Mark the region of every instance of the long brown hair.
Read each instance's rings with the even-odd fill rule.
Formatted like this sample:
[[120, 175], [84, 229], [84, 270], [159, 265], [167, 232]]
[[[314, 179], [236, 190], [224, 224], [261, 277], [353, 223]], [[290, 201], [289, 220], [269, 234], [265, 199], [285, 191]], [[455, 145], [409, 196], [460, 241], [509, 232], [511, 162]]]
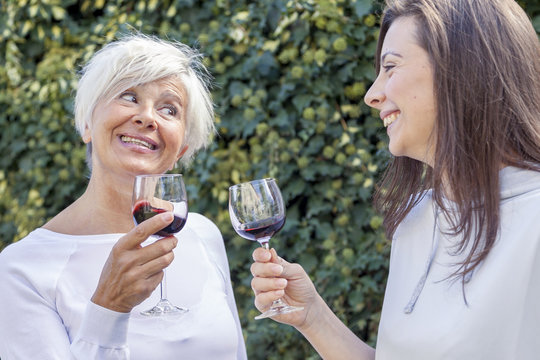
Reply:
[[[469, 251], [454, 273], [463, 279], [483, 261], [496, 241], [500, 226], [500, 198], [499, 169], [507, 165], [540, 171], [540, 47], [537, 35], [528, 17], [514, 0], [387, 0], [387, 6], [383, 15], [376, 57], [377, 73], [380, 68], [380, 58], [383, 41], [390, 26], [398, 17], [411, 16], [417, 21], [417, 41], [428, 53], [433, 67], [437, 113], [435, 129], [436, 145], [433, 168], [413, 159], [402, 157], [393, 158], [379, 185], [374, 199], [376, 208], [383, 213], [387, 236], [391, 238], [399, 224], [430, 188], [435, 202], [452, 225], [449, 233], [462, 236], [462, 240], [456, 244], [455, 254]], [[457, 215], [445, 206], [444, 198], [449, 195], [457, 208]]]

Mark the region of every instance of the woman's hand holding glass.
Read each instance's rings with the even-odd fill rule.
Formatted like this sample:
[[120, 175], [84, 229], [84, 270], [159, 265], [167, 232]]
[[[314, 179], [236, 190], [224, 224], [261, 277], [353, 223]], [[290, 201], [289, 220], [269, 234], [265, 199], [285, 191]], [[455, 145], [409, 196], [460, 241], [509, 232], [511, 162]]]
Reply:
[[174, 220], [171, 212], [165, 212], [143, 222], [118, 240], [111, 251], [102, 271], [96, 290], [93, 295], [91, 300], [96, 304], [117, 312], [129, 312], [148, 297], [160, 283], [163, 277], [163, 270], [174, 260], [173, 250], [179, 241], [173, 236], [164, 238], [145, 247], [141, 246], [150, 236], [169, 224]]
[[308, 275], [300, 265], [288, 262], [279, 257], [274, 249], [268, 250], [262, 247], [254, 250], [252, 255], [255, 262], [251, 265], [251, 272], [253, 276], [251, 284], [253, 290], [255, 294], [255, 306], [261, 311], [268, 309], [273, 302], [281, 298], [288, 304], [297, 308], [303, 308], [303, 310], [279, 315], [272, 317], [276, 321], [294, 326], [300, 330], [304, 327], [309, 326], [316, 317], [317, 312], [316, 305], [321, 299]]
[[[268, 243], [274, 234], [281, 230], [285, 222], [285, 207], [280, 190], [275, 180], [271, 178], [255, 180], [245, 183], [234, 185], [229, 188], [229, 212], [231, 221], [234, 229], [241, 236], [249, 240], [258, 241], [263, 248], [267, 250], [270, 249]], [[272, 303], [263, 313], [255, 317], [256, 320], [274, 316], [303, 310], [303, 308], [289, 305], [277, 297]]]
[[[135, 223], [139, 224], [160, 214], [166, 212], [171, 211], [174, 218], [171, 224], [156, 232], [152, 237], [157, 241], [164, 237], [172, 236], [182, 230], [187, 221], [188, 211], [187, 195], [182, 174], [154, 174], [152, 175], [139, 175], [135, 177], [133, 189], [132, 205], [132, 212]], [[161, 294], [160, 299], [156, 305], [150, 309], [141, 312], [142, 315], [151, 316], [178, 316], [184, 314], [189, 309], [174, 305], [167, 298], [165, 267], [163, 270], [163, 278], [160, 285]]]

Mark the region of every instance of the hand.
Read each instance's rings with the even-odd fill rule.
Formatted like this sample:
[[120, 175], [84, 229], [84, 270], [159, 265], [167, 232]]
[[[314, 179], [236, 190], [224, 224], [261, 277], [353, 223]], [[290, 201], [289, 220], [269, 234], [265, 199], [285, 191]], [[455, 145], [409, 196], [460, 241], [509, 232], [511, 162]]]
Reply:
[[147, 238], [172, 222], [173, 218], [172, 213], [168, 212], [153, 217], [141, 223], [124, 236], [114, 245], [104, 266], [95, 292], [91, 300], [96, 304], [117, 312], [129, 312], [148, 297], [162, 280], [163, 276], [163, 271], [172, 261], [174, 257], [172, 250], [176, 247], [178, 241], [174, 236], [163, 238], [143, 248], [141, 245]]
[[254, 277], [251, 282], [252, 288], [255, 294], [255, 306], [262, 312], [268, 309], [273, 301], [281, 298], [288, 304], [294, 306], [303, 306], [304, 310], [277, 316], [271, 318], [277, 321], [294, 326], [298, 328], [308, 326], [316, 316], [318, 306], [314, 306], [322, 301], [309, 277], [301, 266], [297, 264], [291, 264], [279, 257], [274, 249], [268, 250], [261, 247], [256, 249], [253, 253], [254, 262], [251, 267], [251, 272]]

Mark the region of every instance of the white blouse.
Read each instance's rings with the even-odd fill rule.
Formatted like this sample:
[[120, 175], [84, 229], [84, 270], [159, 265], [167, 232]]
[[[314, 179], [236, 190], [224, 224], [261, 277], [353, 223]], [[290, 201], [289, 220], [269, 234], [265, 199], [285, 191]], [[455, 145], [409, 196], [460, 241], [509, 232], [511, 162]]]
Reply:
[[[447, 279], [456, 268], [452, 265], [464, 257], [450, 255], [457, 239], [444, 234], [441, 230], [448, 229], [449, 225], [442, 214], [438, 215], [429, 192], [405, 219], [396, 232], [392, 245], [389, 275], [378, 335], [376, 354], [378, 360], [396, 359], [433, 360], [454, 359], [527, 360], [538, 359], [540, 354], [540, 173], [508, 167], [500, 171], [501, 187], [501, 226], [498, 240], [485, 260], [474, 272], [470, 280], [462, 289], [461, 278], [453, 282]], [[420, 289], [413, 311], [409, 313], [404, 309], [413, 302], [415, 290], [426, 268], [432, 249], [434, 256], [424, 286]]]
[[222, 237], [218, 229], [210, 220], [199, 214], [189, 213], [186, 227], [176, 235], [179, 241], [174, 253], [176, 258], [167, 269], [167, 297], [173, 304], [190, 309], [181, 318], [156, 318], [140, 315], [141, 311], [153, 307], [159, 300], [160, 288], [128, 314], [115, 312], [99, 306], [89, 301], [97, 285], [102, 268], [112, 247], [123, 234], [112, 234], [77, 236], [61, 234], [43, 229], [37, 229], [20, 241], [7, 247], [0, 255], [0, 356], [1, 360], [18, 359], [235, 359], [247, 359], [245, 347], [230, 280], [228, 264]]

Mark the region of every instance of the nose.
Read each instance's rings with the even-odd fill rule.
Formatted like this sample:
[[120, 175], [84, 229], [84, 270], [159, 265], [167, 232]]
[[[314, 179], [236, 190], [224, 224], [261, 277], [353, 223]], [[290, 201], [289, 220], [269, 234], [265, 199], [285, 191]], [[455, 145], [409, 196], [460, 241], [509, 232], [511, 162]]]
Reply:
[[149, 129], [156, 130], [158, 127], [154, 110], [152, 106], [141, 106], [139, 111], [133, 118], [133, 122], [138, 126]]
[[380, 105], [384, 102], [386, 98], [384, 94], [383, 87], [380, 80], [378, 76], [377, 78], [370, 88], [368, 90], [364, 98], [364, 102], [369, 106], [380, 110]]

